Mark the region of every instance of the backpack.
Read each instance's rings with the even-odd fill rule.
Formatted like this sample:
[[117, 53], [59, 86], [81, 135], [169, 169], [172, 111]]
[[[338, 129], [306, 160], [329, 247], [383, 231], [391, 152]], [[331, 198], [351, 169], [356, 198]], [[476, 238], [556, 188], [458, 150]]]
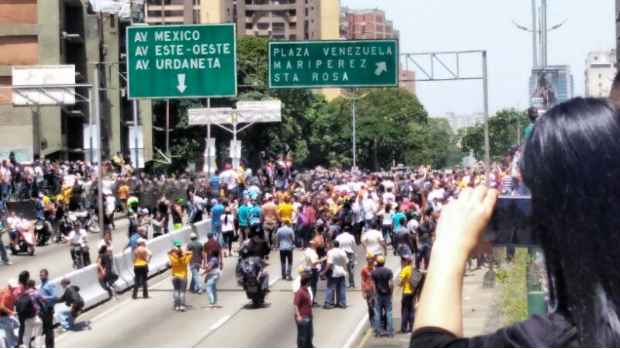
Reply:
[[25, 319], [33, 318], [36, 314], [36, 311], [34, 303], [30, 296], [30, 293], [24, 292], [20, 296], [16, 302], [15, 301], [15, 306], [20, 318]]
[[419, 285], [422, 280], [423, 276], [422, 272], [416, 268], [412, 268], [412, 272], [408, 280], [410, 286], [414, 289], [416, 289]]

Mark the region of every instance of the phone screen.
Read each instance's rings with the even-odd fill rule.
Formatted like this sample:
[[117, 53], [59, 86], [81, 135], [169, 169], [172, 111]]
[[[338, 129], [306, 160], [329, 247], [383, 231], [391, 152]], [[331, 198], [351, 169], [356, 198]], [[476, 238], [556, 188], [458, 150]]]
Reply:
[[540, 245], [538, 240], [532, 229], [531, 212], [531, 201], [530, 197], [522, 197], [500, 196], [497, 201], [494, 212], [484, 235], [485, 241], [495, 246], [522, 246], [527, 247]]

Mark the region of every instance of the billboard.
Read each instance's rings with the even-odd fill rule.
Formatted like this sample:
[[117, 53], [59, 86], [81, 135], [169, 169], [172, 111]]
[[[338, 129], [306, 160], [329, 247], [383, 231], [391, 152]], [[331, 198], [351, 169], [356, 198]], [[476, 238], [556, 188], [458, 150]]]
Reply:
[[[34, 105], [38, 106], [47, 105], [72, 105], [76, 103], [75, 94], [75, 89], [70, 87], [44, 88], [45, 85], [75, 85], [75, 65], [43, 65], [41, 66], [15, 66], [12, 68], [13, 94], [13, 104], [16, 106], [27, 106]], [[20, 86], [38, 86], [41, 88], [20, 88]]]
[[530, 81], [530, 105], [539, 109], [539, 111], [544, 111], [548, 110], [560, 102], [558, 94], [559, 84], [559, 76], [560, 71], [557, 69], [533, 69]]

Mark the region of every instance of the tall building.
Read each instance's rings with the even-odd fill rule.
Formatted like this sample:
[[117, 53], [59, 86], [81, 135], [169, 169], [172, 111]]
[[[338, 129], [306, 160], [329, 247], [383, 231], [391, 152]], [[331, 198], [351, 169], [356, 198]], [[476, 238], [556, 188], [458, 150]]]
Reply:
[[535, 106], [542, 112], [548, 110], [555, 105], [566, 101], [574, 97], [574, 82], [570, 70], [570, 66], [566, 65], [553, 65], [543, 69], [532, 69], [532, 74], [530, 78], [529, 90], [530, 94], [530, 106]]
[[[118, 15], [94, 13], [80, 0], [21, 0], [17, 2], [0, 0], [0, 86], [13, 86], [12, 68], [16, 66], [60, 65], [75, 65], [75, 83], [93, 83], [94, 66], [91, 62], [101, 62], [99, 91], [102, 126], [101, 146], [104, 158], [117, 151], [123, 151], [128, 155], [128, 126], [133, 125], [131, 105], [124, 96], [124, 82], [118, 71], [123, 69], [124, 27], [129, 24], [129, 17], [121, 20]], [[85, 138], [89, 134], [89, 103], [79, 102], [74, 105], [61, 106], [16, 107], [12, 105], [12, 89], [0, 89], [0, 158], [14, 150], [18, 159], [28, 159], [38, 155], [53, 159], [88, 159], [89, 153]], [[146, 162], [152, 158], [151, 145], [151, 101], [139, 102], [139, 122], [143, 126], [144, 148], [143, 158]], [[76, 88], [76, 93], [82, 96], [89, 96], [87, 88]]]
[[585, 76], [586, 92], [586, 97], [605, 97], [609, 96], [614, 78], [617, 72], [616, 51], [617, 50], [613, 49], [610, 51], [606, 51], [590, 52], [587, 57], [586, 62]]
[[200, 15], [201, 23], [236, 23], [238, 37], [249, 36], [254, 36], [284, 40], [307, 40], [338, 39], [340, 34], [340, 13], [339, 0], [202, 0], [200, 7], [201, 11]]
[[341, 38], [350, 40], [357, 39], [399, 39], [399, 31], [394, 29], [392, 21], [386, 20], [384, 11], [377, 9], [370, 9], [352, 10], [346, 7], [341, 10], [344, 15], [343, 18], [346, 22], [341, 31]]
[[454, 134], [455, 134], [461, 129], [475, 126], [484, 122], [484, 113], [475, 113], [472, 115], [457, 115], [453, 113], [446, 113], [446, 115], [442, 118], [447, 120]]
[[193, 24], [200, 23], [201, 17], [201, 0], [147, 0], [145, 3], [145, 22], [152, 25], [171, 24]]
[[[399, 39], [400, 35], [399, 31], [394, 29], [393, 22], [386, 19], [384, 11], [377, 9], [369, 9], [353, 10], [347, 7], [341, 8], [340, 23], [340, 38], [348, 40], [381, 39]], [[401, 63], [399, 71], [399, 86], [407, 90], [412, 94], [415, 94], [415, 71], [405, 70]]]

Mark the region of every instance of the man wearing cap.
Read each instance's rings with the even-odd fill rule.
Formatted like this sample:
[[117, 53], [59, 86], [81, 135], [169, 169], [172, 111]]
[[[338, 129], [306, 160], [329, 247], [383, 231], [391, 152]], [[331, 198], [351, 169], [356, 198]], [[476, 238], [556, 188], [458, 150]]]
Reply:
[[192, 274], [192, 278], [190, 284], [190, 292], [194, 292], [198, 294], [202, 294], [202, 285], [199, 273], [202, 262], [202, 257], [203, 245], [198, 241], [196, 233], [190, 233], [190, 242], [187, 246], [187, 250], [192, 252], [192, 258], [190, 264], [190, 270]]
[[167, 253], [170, 261], [172, 272], [173, 297], [174, 301], [174, 309], [177, 311], [185, 311], [185, 295], [187, 287], [187, 268], [189, 263], [192, 259], [193, 255], [192, 251], [183, 251], [181, 242], [178, 239], [173, 242], [174, 248]]
[[387, 319], [387, 332], [388, 336], [393, 337], [392, 306], [392, 297], [394, 289], [393, 275], [392, 271], [384, 266], [385, 260], [383, 256], [377, 256], [376, 260], [377, 266], [375, 270], [371, 272], [372, 285], [371, 292], [375, 301], [374, 333], [376, 338], [383, 333], [380, 314], [385, 312]]
[[[297, 271], [298, 271], [298, 276], [294, 279], [292, 283], [292, 287], [293, 293], [296, 293], [301, 287], [302, 281], [307, 278], [311, 280], [311, 269], [306, 267], [302, 265], [300, 265]], [[309, 291], [311, 300], [312, 300], [312, 304], [314, 305], [314, 293], [310, 287]]]
[[4, 333], [4, 347], [8, 348], [12, 348], [17, 346], [18, 341], [14, 333], [14, 330], [19, 327], [19, 322], [16, 317], [17, 313], [14, 309], [15, 297], [13, 291], [19, 287], [19, 283], [14, 279], [10, 279], [6, 288], [2, 289], [0, 292], [0, 329], [2, 329]]
[[184, 212], [183, 208], [184, 200], [180, 197], [174, 204], [171, 210], [171, 214], [173, 223], [173, 230], [178, 230], [182, 228], [183, 226], [183, 220]]
[[137, 300], [137, 295], [139, 287], [142, 286], [143, 288], [143, 298], [148, 298], [148, 289], [147, 282], [149, 269], [148, 264], [152, 257], [152, 253], [146, 246], [146, 240], [143, 238], [137, 238], [137, 246], [133, 253], [134, 265], [134, 285], [132, 298]]

